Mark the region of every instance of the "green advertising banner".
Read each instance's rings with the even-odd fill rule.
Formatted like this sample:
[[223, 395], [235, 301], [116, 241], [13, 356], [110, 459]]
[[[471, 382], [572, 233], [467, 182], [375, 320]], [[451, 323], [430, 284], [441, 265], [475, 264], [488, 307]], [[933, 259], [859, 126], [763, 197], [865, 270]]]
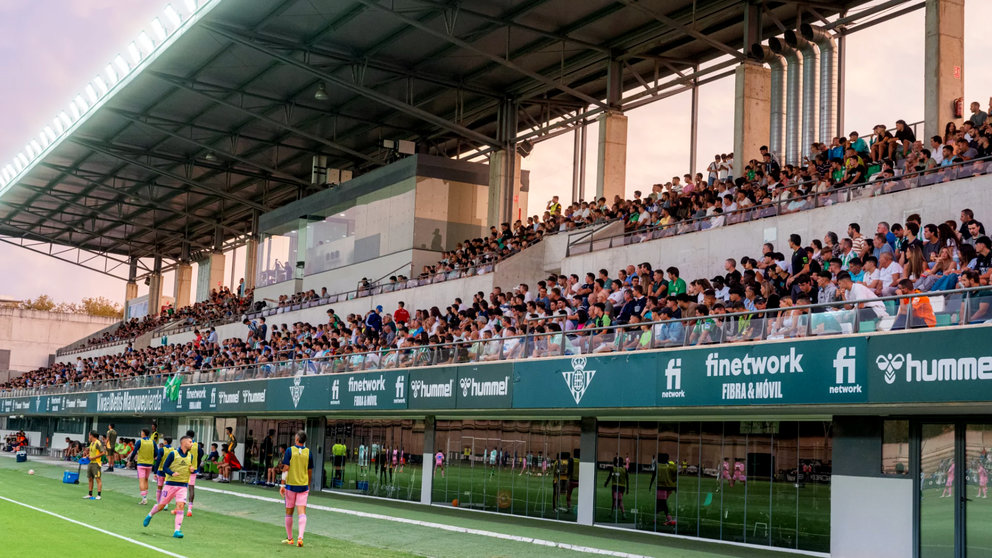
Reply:
[[989, 401], [992, 397], [992, 327], [977, 327], [957, 330], [936, 330], [924, 332], [873, 336], [868, 340], [869, 350], [867, 366], [869, 370], [869, 385], [872, 402], [930, 402]]
[[518, 363], [514, 369], [513, 408], [665, 407], [776, 404], [828, 404], [861, 403], [868, 401], [867, 382], [864, 360], [868, 350], [864, 338], [845, 338], [794, 343], [768, 343], [744, 345], [717, 345], [690, 349], [648, 353], [622, 353], [600, 358], [574, 357], [569, 359], [537, 360]]
[[177, 414], [240, 415], [265, 412], [273, 413], [402, 410], [433, 411], [484, 409], [661, 408], [772, 405], [831, 405], [905, 402], [988, 401], [992, 377], [992, 327], [934, 330], [749, 344], [728, 344], [661, 351], [620, 353], [442, 367], [301, 376], [180, 386], [175, 400], [169, 400], [163, 387], [64, 395], [0, 398], [0, 413], [7, 415], [144, 415]]
[[394, 410], [407, 408], [407, 375], [405, 371], [383, 370], [376, 372], [335, 374], [330, 377], [329, 395], [324, 409], [332, 411], [343, 410]]
[[456, 386], [458, 409], [508, 409], [512, 407], [513, 372], [514, 366], [510, 363], [495, 363], [491, 364], [458, 367], [458, 382]]

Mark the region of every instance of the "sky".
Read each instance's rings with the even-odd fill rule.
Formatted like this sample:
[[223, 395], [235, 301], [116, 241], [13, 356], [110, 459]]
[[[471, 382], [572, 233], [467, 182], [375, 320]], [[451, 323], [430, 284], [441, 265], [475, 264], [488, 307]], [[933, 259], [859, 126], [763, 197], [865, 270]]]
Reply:
[[[0, 0], [0, 64], [6, 77], [0, 91], [0, 166], [6, 164], [117, 54], [159, 15], [167, 2], [158, 0]], [[924, 12], [920, 10], [848, 37], [848, 51], [845, 131], [868, 131], [876, 122], [891, 125], [899, 117], [911, 123], [923, 119]], [[690, 95], [684, 93], [628, 112], [627, 192], [650, 190], [650, 185], [688, 172]], [[29, 299], [45, 293], [59, 300], [76, 301], [89, 296], [102, 296], [122, 302], [125, 285], [119, 280], [0, 242], [0, 294]], [[521, 166], [531, 172], [528, 214], [539, 213], [550, 196], [557, 194], [566, 202], [571, 200], [571, 169], [573, 137], [569, 134], [538, 144]], [[700, 87], [697, 170], [702, 172], [714, 153], [732, 152], [733, 76]], [[966, 4], [964, 81], [966, 101], [979, 100], [984, 108], [992, 95], [992, 60], [981, 36], [992, 17], [992, 1], [969, 0]], [[595, 191], [596, 126], [588, 130], [586, 191]], [[243, 253], [241, 249], [232, 281], [242, 278]], [[172, 295], [172, 274], [165, 275], [162, 293]], [[227, 276], [232, 280], [229, 254]]]

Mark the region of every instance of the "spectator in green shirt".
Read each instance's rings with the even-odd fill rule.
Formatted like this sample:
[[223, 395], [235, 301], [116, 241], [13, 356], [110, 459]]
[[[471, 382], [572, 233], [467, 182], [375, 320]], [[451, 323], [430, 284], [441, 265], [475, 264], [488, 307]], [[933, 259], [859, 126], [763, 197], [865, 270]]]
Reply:
[[666, 271], [669, 277], [668, 296], [675, 296], [687, 292], [687, 286], [685, 281], [679, 277], [680, 273], [679, 269], [673, 266], [666, 269]]

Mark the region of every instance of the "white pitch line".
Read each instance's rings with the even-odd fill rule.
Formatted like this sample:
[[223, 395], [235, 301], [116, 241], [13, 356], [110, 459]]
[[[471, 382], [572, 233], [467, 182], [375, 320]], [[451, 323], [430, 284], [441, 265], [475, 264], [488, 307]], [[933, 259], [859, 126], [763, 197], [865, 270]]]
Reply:
[[186, 558], [185, 556], [168, 551], [142, 542], [137, 540], [114, 533], [92, 525], [87, 524], [65, 516], [1, 496], [0, 499], [32, 510], [40, 512], [101, 533], [112, 536], [117, 538], [146, 548], [176, 558]]
[[[539, 538], [525, 537], [485, 530], [454, 526], [445, 524], [411, 519], [312, 504], [307, 503], [308, 508], [365, 518], [374, 519], [424, 527], [459, 533], [483, 536], [498, 539], [532, 544], [540, 546], [557, 548], [584, 553], [623, 558], [649, 558], [642, 555], [558, 542]], [[197, 491], [201, 490], [272, 503], [284, 503], [285, 500], [206, 487], [197, 487]]]

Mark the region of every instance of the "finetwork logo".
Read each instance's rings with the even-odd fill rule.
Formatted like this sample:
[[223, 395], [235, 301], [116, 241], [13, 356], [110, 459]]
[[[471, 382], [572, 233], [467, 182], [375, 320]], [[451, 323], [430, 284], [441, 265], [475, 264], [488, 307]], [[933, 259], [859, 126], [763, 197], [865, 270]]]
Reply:
[[305, 387], [302, 383], [302, 377], [298, 376], [294, 378], [293, 385], [289, 386], [289, 390], [291, 395], [294, 406], [296, 409], [304, 391]]
[[562, 372], [563, 376], [576, 404], [579, 404], [590, 384], [596, 372], [595, 370], [584, 370], [587, 363], [586, 357], [576, 357], [571, 359], [572, 370]]
[[835, 386], [829, 387], [829, 393], [834, 394], [862, 393], [862, 386], [857, 383], [856, 347], [845, 346], [838, 349], [832, 362], [835, 372]]
[[877, 367], [884, 375], [885, 382], [892, 385], [897, 379], [897, 373], [905, 367], [905, 382], [923, 382], [921, 383], [953, 381], [992, 380], [992, 356], [930, 359], [914, 359], [911, 353], [878, 355], [875, 362]]
[[395, 392], [394, 403], [405, 403], [405, 380], [407, 376], [403, 375], [398, 376], [394, 385]]
[[340, 405], [340, 398], [339, 400], [340, 393], [340, 380], [334, 379], [331, 385], [331, 398], [330, 405]]
[[664, 372], [666, 380], [666, 389], [660, 394], [664, 398], [685, 398], [685, 391], [681, 389], [682, 359], [676, 358], [669, 361], [667, 366]]

